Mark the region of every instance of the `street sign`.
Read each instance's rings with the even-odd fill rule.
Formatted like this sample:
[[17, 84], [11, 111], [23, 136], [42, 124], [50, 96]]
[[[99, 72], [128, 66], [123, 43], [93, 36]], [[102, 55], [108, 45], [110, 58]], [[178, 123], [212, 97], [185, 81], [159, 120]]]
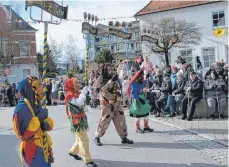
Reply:
[[11, 71], [8, 67], [6, 70], [5, 68], [5, 75], [10, 75]]
[[83, 22], [82, 25], [82, 32], [87, 31], [93, 35], [97, 35], [97, 28], [93, 26], [87, 22]]
[[132, 33], [128, 33], [118, 29], [113, 28], [109, 28], [109, 34], [117, 36], [124, 39], [131, 39], [131, 37]]
[[58, 18], [63, 19], [67, 19], [68, 11], [68, 6], [66, 7], [60, 5], [53, 1], [39, 0], [36, 1], [32, 0], [26, 0], [25, 10], [26, 8], [26, 11], [28, 7], [35, 6], [40, 8]]

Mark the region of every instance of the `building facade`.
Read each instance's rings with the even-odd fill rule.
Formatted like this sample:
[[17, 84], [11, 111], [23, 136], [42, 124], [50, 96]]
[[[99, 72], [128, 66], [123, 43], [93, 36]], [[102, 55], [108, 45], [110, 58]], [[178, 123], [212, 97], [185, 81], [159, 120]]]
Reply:
[[[185, 57], [187, 62], [193, 64], [193, 67], [195, 67], [195, 57], [199, 56], [201, 61], [204, 68], [204, 72], [209, 69], [211, 64], [223, 59], [224, 61], [228, 63], [228, 1], [152, 1], [145, 6], [145, 7], [135, 14], [135, 17], [140, 20], [140, 26], [143, 31], [144, 26], [147, 22], [159, 20], [163, 18], [174, 18], [177, 20], [186, 20], [189, 22], [195, 22], [197, 26], [202, 27], [202, 40], [200, 44], [196, 46], [190, 46], [186, 48], [175, 48], [171, 49], [170, 53], [170, 60], [173, 65], [178, 56]], [[160, 56], [154, 53], [150, 52], [150, 58], [152, 62], [156, 65], [162, 66]], [[143, 55], [146, 55], [150, 51], [145, 47], [143, 45]], [[221, 33], [216, 34], [219, 29]]]
[[[9, 83], [15, 83], [19, 82], [24, 78], [29, 75], [39, 76], [38, 69], [37, 71], [36, 40], [36, 34], [37, 30], [32, 27], [19, 16], [14, 10], [9, 7], [11, 6], [5, 6], [0, 4], [0, 22], [2, 25], [1, 27], [8, 22], [15, 22], [15, 28], [12, 30], [14, 34], [13, 41], [14, 42], [10, 45], [15, 45], [15, 50], [13, 53], [12, 58], [4, 68], [0, 60], [0, 83], [4, 83], [6, 79]], [[1, 38], [0, 36], [2, 46], [1, 51], [5, 52], [7, 50], [7, 46], [9, 39], [7, 34], [0, 27], [1, 34]], [[5, 71], [7, 67], [11, 71], [9, 75], [5, 75]]]
[[122, 39], [113, 35], [107, 35], [107, 31], [106, 31], [109, 27], [105, 25], [99, 24], [97, 26], [98, 30], [98, 34], [92, 38], [89, 39], [89, 57], [93, 60], [96, 54], [103, 49], [107, 48], [109, 50], [114, 54], [118, 53], [117, 52], [117, 47], [119, 47], [119, 58], [122, 59], [130, 59], [135, 57], [138, 55], [142, 54], [140, 41], [139, 34], [140, 28], [140, 24], [138, 21], [134, 21], [130, 23], [133, 25], [129, 28], [123, 28], [123, 31], [132, 33], [132, 37], [130, 40]]

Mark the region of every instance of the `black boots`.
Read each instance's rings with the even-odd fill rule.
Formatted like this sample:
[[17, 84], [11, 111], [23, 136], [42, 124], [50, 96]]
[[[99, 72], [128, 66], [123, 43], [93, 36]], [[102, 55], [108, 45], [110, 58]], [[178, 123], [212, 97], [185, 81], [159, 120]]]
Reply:
[[121, 143], [124, 144], [133, 144], [134, 143], [133, 140], [130, 140], [126, 137], [122, 137], [121, 139]]
[[153, 132], [154, 130], [155, 129], [151, 129], [148, 125], [148, 127], [146, 127], [143, 129], [145, 133], [146, 132]]
[[102, 146], [102, 143], [100, 142], [100, 138], [96, 137], [94, 140], [95, 144], [98, 146]]
[[98, 165], [91, 161], [92, 162], [87, 163], [86, 166], [87, 167], [97, 167]]
[[76, 160], [82, 160], [82, 158], [80, 156], [76, 155], [75, 155], [70, 152], [69, 155], [71, 156]]

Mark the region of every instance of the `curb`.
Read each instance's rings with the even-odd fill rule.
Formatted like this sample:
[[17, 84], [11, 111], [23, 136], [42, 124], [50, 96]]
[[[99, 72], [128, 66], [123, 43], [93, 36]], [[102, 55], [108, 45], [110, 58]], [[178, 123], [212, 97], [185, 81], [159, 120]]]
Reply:
[[226, 147], [228, 147], [228, 142], [220, 141], [216, 139], [210, 137], [206, 135], [200, 134], [197, 132], [192, 130], [184, 129], [178, 126], [174, 125], [161, 121], [158, 120], [154, 118], [150, 117], [149, 119], [156, 122], [166, 125], [171, 126], [184, 131], [198, 136], [202, 137], [215, 142]]

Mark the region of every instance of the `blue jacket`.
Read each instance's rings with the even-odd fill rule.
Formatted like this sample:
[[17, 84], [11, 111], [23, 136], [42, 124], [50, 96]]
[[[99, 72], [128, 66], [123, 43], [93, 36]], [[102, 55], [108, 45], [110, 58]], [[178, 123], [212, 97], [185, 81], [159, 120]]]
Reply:
[[173, 90], [176, 84], [176, 74], [172, 73], [170, 77], [170, 79], [172, 83], [172, 88]]

